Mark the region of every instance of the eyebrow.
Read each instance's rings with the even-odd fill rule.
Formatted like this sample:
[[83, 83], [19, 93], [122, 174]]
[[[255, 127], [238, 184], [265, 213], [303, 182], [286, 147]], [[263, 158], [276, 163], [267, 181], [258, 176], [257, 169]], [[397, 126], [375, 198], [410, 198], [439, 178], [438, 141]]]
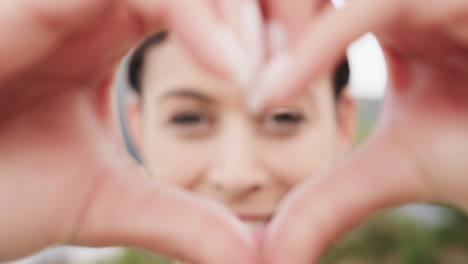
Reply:
[[173, 90], [166, 93], [162, 95], [162, 96], [159, 100], [159, 102], [162, 102], [172, 98], [183, 98], [192, 99], [206, 103], [211, 103], [214, 101], [210, 97], [199, 92], [193, 90], [189, 88], [178, 88], [180, 89]]

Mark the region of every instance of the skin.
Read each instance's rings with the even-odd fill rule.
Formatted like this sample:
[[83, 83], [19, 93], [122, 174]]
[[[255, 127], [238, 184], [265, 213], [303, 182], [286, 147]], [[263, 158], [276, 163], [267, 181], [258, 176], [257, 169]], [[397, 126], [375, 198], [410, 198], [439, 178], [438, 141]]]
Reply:
[[[187, 190], [200, 196], [223, 204], [255, 229], [269, 222], [282, 199], [292, 187], [330, 167], [343, 152], [349, 148], [353, 139], [355, 123], [355, 103], [345, 91], [337, 104], [332, 92], [331, 73], [310, 86], [311, 92], [292, 102], [254, 114], [247, 112], [243, 90], [236, 83], [210, 74], [195, 64], [177, 39], [171, 36], [166, 41], [153, 47], [146, 53], [145, 64], [142, 74], [142, 95], [134, 94], [128, 105], [128, 119], [135, 142], [142, 154], [145, 167], [155, 179]], [[283, 116], [283, 121], [274, 121]]]

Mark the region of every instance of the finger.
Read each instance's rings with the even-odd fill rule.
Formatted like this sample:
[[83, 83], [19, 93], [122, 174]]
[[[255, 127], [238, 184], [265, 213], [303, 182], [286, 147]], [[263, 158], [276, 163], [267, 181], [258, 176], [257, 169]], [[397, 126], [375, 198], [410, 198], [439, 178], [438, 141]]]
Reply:
[[377, 30], [391, 23], [402, 14], [400, 1], [395, 4], [391, 1], [355, 1], [349, 3], [346, 7], [336, 10], [328, 10], [314, 23], [292, 52], [285, 51], [276, 55], [264, 69], [260, 76], [256, 87], [249, 100], [253, 110], [267, 106], [273, 106], [292, 99], [306, 92], [312, 82], [333, 69], [343, 57], [349, 44], [367, 32]]
[[116, 245], [136, 247], [171, 256], [196, 264], [243, 263], [255, 263], [255, 245], [244, 226], [232, 218], [225, 210], [206, 201], [198, 200], [181, 191], [161, 185], [141, 174], [135, 175], [136, 168], [118, 168], [114, 172], [119, 177], [110, 177], [111, 180], [101, 181], [95, 190], [94, 198], [90, 199], [86, 210], [79, 224], [79, 231], [74, 237], [72, 242], [90, 246], [109, 246]]
[[402, 151], [392, 142], [385, 142], [381, 141], [369, 143], [329, 172], [316, 179], [311, 180], [294, 191], [287, 199], [280, 209], [279, 213], [270, 227], [266, 240], [264, 253], [267, 263], [273, 264], [290, 263], [304, 264], [315, 263], [322, 253], [342, 234], [364, 220], [378, 210], [403, 203], [414, 201], [420, 201], [428, 198], [427, 188], [424, 182], [419, 179], [417, 170], [407, 152]]
[[[230, 78], [243, 86], [252, 81], [264, 57], [264, 37], [263, 22], [260, 8], [256, 0], [227, 0], [223, 1], [219, 0], [201, 1], [179, 0], [166, 2], [167, 13], [166, 18], [171, 30], [177, 34], [195, 59], [208, 70], [222, 77]], [[145, 2], [149, 0], [136, 0]]]
[[243, 42], [247, 52], [247, 59], [246, 61], [249, 75], [245, 86], [253, 81], [259, 69], [263, 64], [266, 53], [265, 41], [266, 37], [263, 17], [259, 3], [255, 0], [246, 0], [242, 2], [240, 13], [241, 29], [241, 39]]
[[69, 33], [93, 21], [108, 8], [108, 1], [78, 0], [65, 1], [55, 0], [39, 0], [29, 1], [20, 0], [16, 1], [0, 1], [0, 59], [4, 62], [0, 67], [0, 82], [10, 76], [27, 67], [37, 61], [44, 56], [51, 50]]
[[[128, 5], [132, 11], [133, 15], [139, 19], [143, 32], [147, 35], [153, 34], [158, 31], [165, 30], [170, 30], [172, 34], [177, 35], [193, 57], [203, 66], [210, 71], [223, 76], [229, 76], [230, 70], [227, 65], [224, 52], [219, 35], [221, 19], [217, 14], [217, 6], [215, 1], [201, 1], [179, 0], [170, 1], [150, 0], [126, 0]], [[156, 10], [162, 10], [159, 16], [153, 12]]]
[[298, 40], [312, 20], [314, 15], [320, 12], [325, 6], [330, 5], [330, 1], [326, 0], [296, 0], [290, 1], [273, 0], [265, 2], [268, 24], [279, 24], [283, 25], [287, 33], [287, 37], [289, 40], [291, 45]]
[[255, 0], [235, 1], [231, 0], [218, 2], [208, 1], [177, 0], [168, 2], [167, 7], [169, 11], [169, 21], [170, 29], [176, 33], [195, 59], [208, 70], [222, 77], [229, 78], [244, 86], [252, 80], [256, 69], [263, 57], [263, 44], [261, 34], [263, 30], [260, 12]]
[[195, 59], [204, 67], [210, 71], [220, 76], [244, 82], [248, 78], [245, 66], [246, 55], [242, 45], [235, 34], [221, 18], [216, 16], [215, 7], [210, 2], [186, 0], [168, 1], [169, 15], [169, 22], [170, 28], [179, 38]]
[[239, 45], [242, 49], [243, 63], [247, 73], [250, 76], [246, 76], [246, 83], [253, 81], [254, 75], [263, 62], [266, 53], [265, 44], [265, 38], [266, 38], [262, 11], [258, 0], [223, 0], [225, 1], [220, 1], [223, 20], [234, 32], [239, 41]]

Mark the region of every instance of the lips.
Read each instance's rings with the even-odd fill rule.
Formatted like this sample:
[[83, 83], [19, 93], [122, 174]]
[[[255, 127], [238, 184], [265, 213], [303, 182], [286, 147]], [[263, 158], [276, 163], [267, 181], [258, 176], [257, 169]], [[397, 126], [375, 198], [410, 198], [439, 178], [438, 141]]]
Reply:
[[251, 214], [253, 215], [245, 214], [236, 214], [239, 219], [246, 222], [268, 222], [271, 220], [272, 214], [258, 215]]

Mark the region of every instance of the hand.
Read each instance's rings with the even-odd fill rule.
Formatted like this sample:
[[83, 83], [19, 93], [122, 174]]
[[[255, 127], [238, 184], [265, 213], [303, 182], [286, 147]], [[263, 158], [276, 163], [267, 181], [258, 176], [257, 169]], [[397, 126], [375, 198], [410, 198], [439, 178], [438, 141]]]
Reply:
[[[298, 0], [286, 2], [279, 0], [263, 0], [267, 23], [270, 27], [270, 46], [279, 47], [266, 65], [258, 78], [251, 95], [255, 101], [257, 108], [279, 104], [302, 94], [308, 89], [308, 84], [330, 70], [341, 61], [349, 44], [370, 30], [377, 36], [387, 56], [398, 57], [406, 66], [410, 62], [420, 62], [425, 65], [432, 64], [463, 71], [466, 67], [468, 39], [468, 18], [466, 17], [467, 3], [462, 0], [441, 1], [437, 0], [428, 1], [418, 0], [407, 1], [401, 0], [394, 1], [386, 0], [375, 1], [367, 0], [350, 0], [346, 7], [336, 10], [328, 0]], [[397, 60], [389, 61], [390, 78], [397, 81], [407, 75]]]
[[226, 67], [216, 52], [216, 45], [205, 33], [217, 29], [217, 18], [210, 7], [210, 1], [173, 0], [169, 1], [145, 0], [98, 1], [94, 0], [17, 0], [0, 2], [0, 56], [2, 63], [0, 70], [0, 206], [0, 261], [23, 256], [55, 243], [66, 243], [93, 246], [125, 245], [139, 247], [188, 260], [192, 263], [253, 263], [255, 257], [253, 244], [236, 220], [219, 207], [150, 180], [126, 155], [112, 116], [111, 97], [112, 71], [125, 53], [138, 41], [159, 28], [168, 26], [181, 37], [197, 59], [211, 70], [223, 72]]
[[[367, 31], [374, 31], [383, 47], [389, 70], [389, 86], [382, 113], [374, 133], [366, 143], [334, 168], [300, 186], [287, 198], [270, 228], [266, 239], [264, 252], [267, 263], [311, 263], [317, 260], [326, 248], [343, 233], [363, 221], [373, 213], [379, 210], [404, 203], [424, 201], [439, 201], [449, 203], [468, 210], [468, 157], [465, 152], [468, 147], [468, 19], [468, 3], [464, 1], [364, 1], [351, 1], [345, 8], [335, 11], [324, 7], [313, 13], [315, 17], [305, 36], [291, 47], [289, 65], [278, 79], [271, 78], [261, 93], [266, 93], [266, 86], [272, 92], [263, 100], [265, 104], [274, 104], [297, 96], [305, 91], [306, 85], [335, 65], [344, 53], [348, 44]], [[286, 32], [292, 32], [286, 16], [278, 21], [285, 21]], [[281, 1], [271, 1], [272, 5], [282, 5]], [[296, 1], [287, 5], [298, 5], [305, 1]], [[312, 2], [321, 7], [320, 1]], [[277, 16], [273, 11], [270, 16]]]

